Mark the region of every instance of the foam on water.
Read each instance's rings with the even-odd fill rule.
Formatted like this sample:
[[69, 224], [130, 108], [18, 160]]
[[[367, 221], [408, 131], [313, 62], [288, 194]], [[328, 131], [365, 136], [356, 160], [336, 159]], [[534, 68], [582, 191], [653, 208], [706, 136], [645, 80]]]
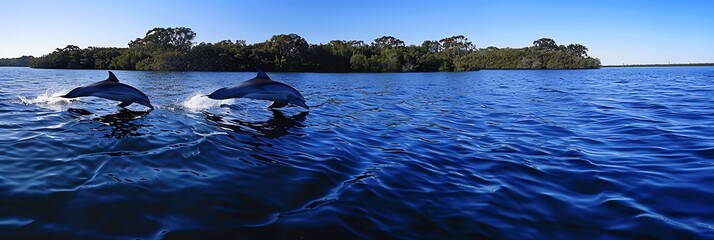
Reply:
[[48, 89], [44, 93], [39, 95], [35, 97], [31, 97], [17, 96], [22, 104], [31, 105], [37, 105], [41, 107], [49, 108], [54, 110], [58, 110], [76, 100], [70, 99], [60, 97], [68, 91], [64, 90], [58, 90], [56, 91]]
[[242, 238], [271, 239], [311, 238], [404, 239], [714, 239], [714, 171], [714, 67], [679, 67], [675, 68], [608, 68], [588, 70], [488, 70], [472, 72], [355, 74], [309, 73], [281, 73], [274, 76], [303, 90], [311, 110], [293, 106], [269, 110], [270, 101], [245, 99], [214, 101], [201, 95], [228, 85], [226, 79], [243, 79], [247, 73], [177, 72], [123, 72], [135, 87], [144, 91], [158, 109], [147, 113], [142, 105], [132, 104], [139, 112], [119, 108], [116, 101], [93, 97], [63, 100], [53, 91], [80, 84], [73, 79], [96, 79], [106, 71], [0, 68], [0, 239], [206, 239]]
[[215, 100], [208, 98], [205, 94], [201, 93], [197, 93], [182, 102], [182, 105], [185, 109], [193, 111], [198, 111], [218, 107], [225, 104], [233, 104], [235, 99], [221, 100]]

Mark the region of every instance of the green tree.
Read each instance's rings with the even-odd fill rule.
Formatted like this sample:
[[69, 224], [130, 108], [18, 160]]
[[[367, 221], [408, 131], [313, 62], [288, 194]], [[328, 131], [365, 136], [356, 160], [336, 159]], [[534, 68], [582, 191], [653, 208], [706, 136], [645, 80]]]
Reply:
[[372, 45], [378, 48], [388, 48], [403, 47], [406, 45], [403, 41], [391, 36], [384, 36], [379, 38], [375, 39]]
[[[270, 71], [363, 72], [452, 71], [466, 71], [486, 68], [501, 69], [507, 68], [526, 69], [587, 68], [596, 68], [600, 66], [599, 59], [587, 56], [588, 48], [579, 44], [557, 45], [553, 39], [543, 38], [534, 41], [532, 47], [516, 48], [503, 48], [489, 47], [482, 49], [476, 49], [473, 43], [462, 35], [447, 37], [437, 41], [426, 40], [419, 46], [412, 45], [406, 46], [404, 42], [392, 36], [385, 36], [375, 39], [370, 46], [359, 40], [333, 40], [326, 44], [310, 44], [297, 34], [282, 34], [273, 36], [264, 42], [248, 44], [243, 40], [222, 40], [215, 43], [192, 43], [196, 35], [190, 28], [155, 28], [148, 31], [144, 37], [130, 41], [127, 48], [114, 48], [88, 47], [84, 49], [74, 45], [69, 45], [38, 58], [24, 58], [27, 65], [39, 68], [82, 68], [175, 71], [251, 71], [258, 66]], [[21, 61], [13, 59], [0, 59], [0, 65], [13, 61]]]
[[439, 41], [433, 41], [427, 40], [422, 43], [421, 47], [425, 49], [428, 53], [434, 53], [441, 52], [443, 48]]
[[568, 46], [567, 44], [566, 50], [578, 56], [582, 56], [585, 57], [589, 56], [587, 54], [588, 48], [582, 45], [578, 44], [569, 44]]
[[160, 50], [173, 50], [186, 51], [190, 49], [193, 43], [193, 40], [196, 35], [190, 28], [180, 27], [176, 28], [154, 28], [148, 31], [143, 38], [138, 38], [128, 44], [130, 48], [139, 47], [143, 47], [151, 51]]
[[360, 53], [357, 53], [350, 58], [350, 64], [352, 69], [357, 72], [365, 72], [369, 71], [368, 58], [364, 55]]
[[305, 39], [296, 34], [281, 34], [279, 35], [275, 35], [266, 42], [266, 46], [274, 56], [274, 62], [275, 70], [284, 71], [288, 71], [301, 70], [303, 66], [303, 60], [305, 60], [309, 45], [307, 43]]
[[535, 40], [533, 43], [534, 47], [539, 50], [550, 51], [554, 51], [558, 50], [558, 46], [553, 39], [547, 38], [540, 38], [542, 39]]
[[0, 58], [0, 66], [30, 66], [30, 62], [35, 58], [31, 56], [21, 56], [23, 57], [15, 58]]
[[454, 36], [442, 39], [439, 42], [442, 47], [443, 51], [449, 56], [453, 58], [454, 57], [459, 56], [474, 49], [474, 46], [472, 42], [468, 41], [468, 39], [462, 35], [457, 35], [459, 36]]

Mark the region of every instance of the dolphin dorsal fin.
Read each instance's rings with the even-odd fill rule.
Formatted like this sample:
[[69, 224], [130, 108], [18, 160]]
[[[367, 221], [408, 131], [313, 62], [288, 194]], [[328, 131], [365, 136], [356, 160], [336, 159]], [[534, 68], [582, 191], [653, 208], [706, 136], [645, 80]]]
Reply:
[[119, 82], [118, 78], [110, 71], [108, 71], [109, 73], [109, 78], [106, 80], [114, 82]]
[[260, 68], [256, 68], [257, 74], [256, 78], [266, 79], [270, 79], [268, 75], [261, 69]]

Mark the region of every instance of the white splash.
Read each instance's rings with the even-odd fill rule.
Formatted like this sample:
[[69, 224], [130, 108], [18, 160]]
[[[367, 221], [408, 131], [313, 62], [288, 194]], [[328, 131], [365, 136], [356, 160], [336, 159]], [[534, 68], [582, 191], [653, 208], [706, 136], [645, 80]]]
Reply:
[[61, 96], [68, 92], [64, 90], [54, 91], [46, 90], [46, 92], [37, 96], [33, 98], [29, 98], [22, 96], [18, 97], [21, 103], [28, 105], [36, 105], [52, 109], [60, 109], [64, 106], [69, 105], [73, 99], [62, 98]]
[[220, 100], [214, 100], [209, 98], [204, 94], [198, 93], [183, 101], [182, 106], [186, 109], [193, 111], [198, 111], [218, 107], [225, 104], [229, 105], [234, 103], [234, 99]]

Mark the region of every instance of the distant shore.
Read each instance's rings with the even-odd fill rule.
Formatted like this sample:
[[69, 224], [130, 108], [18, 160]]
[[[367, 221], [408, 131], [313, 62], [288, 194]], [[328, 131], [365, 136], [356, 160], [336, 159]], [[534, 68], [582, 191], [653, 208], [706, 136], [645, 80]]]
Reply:
[[187, 27], [154, 28], [148, 31], [144, 37], [129, 41], [128, 48], [90, 46], [84, 49], [72, 44], [39, 57], [31, 58], [26, 65], [35, 68], [72, 69], [107, 69], [130, 70], [168, 71], [253, 71], [256, 66], [268, 71], [281, 72], [424, 72], [447, 71], [470, 71], [482, 69], [574, 69], [597, 68], [602, 64], [599, 59], [589, 56], [587, 46], [575, 43], [561, 45], [549, 38], [543, 38], [533, 41], [533, 45], [520, 48], [500, 48], [494, 47], [478, 48], [463, 35], [447, 37], [440, 40], [425, 40], [421, 45], [407, 45], [404, 41], [392, 36], [382, 36], [369, 43], [359, 40], [333, 40], [328, 43], [312, 44], [297, 34], [278, 34], [263, 42], [247, 44], [245, 40], [224, 40], [213, 43], [208, 42], [195, 43], [193, 40], [197, 34]]
[[602, 65], [601, 68], [625, 67], [680, 67], [701, 66], [714, 66], [714, 63], [689, 63], [685, 64], [637, 64], [617, 65]]
[[[563, 68], [541, 69], [519, 68], [485, 68], [466, 70], [469, 71], [492, 70], [588, 70], [606, 68], [625, 68], [648, 67], [689, 67], [710, 66], [714, 66], [714, 63], [694, 63], [692, 64], [642, 64], [620, 65], [604, 65], [599, 67], [593, 68]], [[72, 70], [118, 70], [105, 68], [101, 69], [95, 68], [75, 68], [71, 69], [67, 68], [61, 68], [59, 69]], [[323, 71], [319, 72], [314, 73], [381, 73], [379, 72], [330, 72]], [[251, 69], [242, 70], [226, 71], [217, 70], [216, 72], [251, 72], [255, 71]], [[0, 67], [21, 67], [34, 68], [29, 66], [7, 65], [0, 65]], [[275, 71], [278, 72], [312, 72], [310, 71]], [[128, 70], [131, 71], [152, 71], [150, 70]], [[33, 67], [36, 69], [53, 69], [51, 68], [43, 68]], [[422, 72], [442, 72], [440, 71], [419, 71]], [[391, 73], [399, 73], [397, 70]], [[203, 72], [201, 71], [189, 71], [192, 72]], [[388, 72], [381, 72], [384, 73], [390, 73]]]

